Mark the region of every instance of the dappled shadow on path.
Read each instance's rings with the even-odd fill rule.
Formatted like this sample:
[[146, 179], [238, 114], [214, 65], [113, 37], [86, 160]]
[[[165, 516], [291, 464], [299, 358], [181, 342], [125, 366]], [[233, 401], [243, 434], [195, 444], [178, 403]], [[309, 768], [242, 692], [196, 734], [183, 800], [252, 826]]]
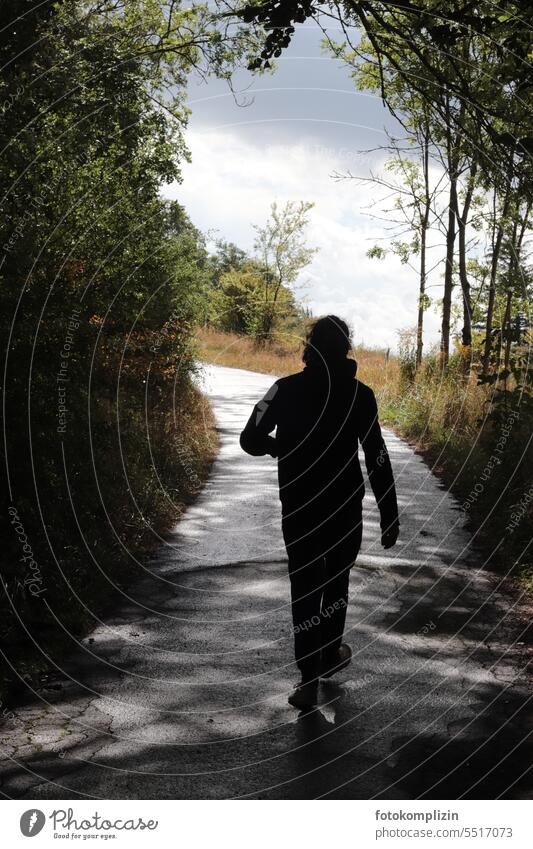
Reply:
[[[364, 570], [354, 571], [348, 633], [354, 652], [354, 664], [335, 680], [321, 684], [319, 708], [303, 715], [288, 706], [285, 698], [296, 676], [291, 653], [287, 584], [284, 563], [251, 564], [187, 573], [178, 594], [157, 601], [161, 611], [172, 615], [168, 624], [154, 613], [134, 621], [118, 617], [93, 635], [92, 655], [81, 655], [68, 668], [83, 686], [63, 681], [61, 689], [54, 691], [52, 708], [44, 714], [28, 707], [28, 724], [23, 730], [24, 710], [12, 725], [13, 741], [30, 731], [41, 752], [22, 745], [2, 767], [2, 792], [8, 796], [63, 798], [91, 796], [103, 798], [370, 798], [491, 798], [499, 794], [514, 798], [524, 793], [525, 778], [519, 779], [530, 762], [525, 717], [527, 695], [489, 649], [478, 646], [477, 624], [456, 634], [455, 624], [420, 634], [420, 618], [401, 614], [411, 598], [401, 592], [406, 562], [397, 573], [391, 561], [388, 573], [370, 581]], [[462, 597], [466, 607], [474, 600]]]
[[[236, 453], [231, 480], [233, 502], [229, 513], [226, 484], [227, 464], [221, 463], [187, 522], [181, 524], [151, 564], [146, 578], [130, 589], [131, 600], [72, 651], [61, 672], [4, 723], [0, 733], [2, 794], [16, 798], [392, 798], [520, 798], [526, 795], [527, 769], [531, 765], [529, 691], [516, 657], [517, 645], [526, 641], [519, 621], [508, 615], [511, 601], [494, 592], [494, 582], [480, 572], [456, 504], [440, 489], [426, 467], [402, 442], [390, 437], [389, 449], [398, 483], [402, 533], [399, 546], [385, 553], [379, 546], [379, 517], [371, 500], [366, 501], [364, 546], [352, 575], [346, 636], [353, 648], [353, 664], [332, 681], [321, 683], [319, 707], [301, 715], [287, 704], [287, 695], [297, 677], [292, 654], [287, 566], [274, 538], [280, 531], [274, 477], [260, 461], [241, 463]], [[262, 504], [255, 527], [248, 497], [252, 488]], [[237, 554], [229, 564], [227, 553], [253, 550], [260, 553], [253, 561]]]

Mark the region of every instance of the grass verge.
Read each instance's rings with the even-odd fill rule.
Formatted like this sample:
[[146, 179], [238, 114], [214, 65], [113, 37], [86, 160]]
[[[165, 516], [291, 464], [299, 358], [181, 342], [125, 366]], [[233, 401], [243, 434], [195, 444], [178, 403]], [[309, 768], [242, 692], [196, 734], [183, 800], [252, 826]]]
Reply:
[[521, 590], [533, 593], [533, 560], [530, 547], [533, 494], [530, 471], [533, 461], [529, 420], [526, 408], [510, 405], [506, 408], [494, 408], [491, 390], [477, 384], [474, 376], [466, 381], [462, 375], [451, 373], [443, 377], [426, 368], [416, 379], [389, 399], [385, 409], [386, 420], [403, 436], [409, 440], [458, 500], [462, 511], [487, 568], [513, 578]]
[[[219, 447], [210, 404], [189, 378], [182, 376], [176, 384], [169, 373], [153, 389], [153, 396], [147, 400], [142, 382], [134, 378], [126, 388], [128, 395], [127, 415], [117, 430], [113, 423], [116, 417], [108, 399], [101, 397], [93, 421], [93, 441], [90, 450], [77, 433], [73, 434], [77, 465], [70, 462], [68, 442], [65, 449], [71, 479], [68, 495], [54, 481], [49, 493], [41, 492], [42, 502], [47, 505], [46, 527], [29, 500], [20, 500], [8, 512], [7, 546], [3, 554], [4, 595], [1, 604], [0, 705], [14, 704], [24, 689], [41, 690], [63, 669], [63, 659], [76, 649], [78, 640], [91, 631], [107, 611], [117, 608], [135, 584], [145, 573], [142, 562], [160, 543], [160, 535], [170, 528], [201, 490]], [[51, 454], [44, 458], [49, 479], [53, 477], [56, 465]]]

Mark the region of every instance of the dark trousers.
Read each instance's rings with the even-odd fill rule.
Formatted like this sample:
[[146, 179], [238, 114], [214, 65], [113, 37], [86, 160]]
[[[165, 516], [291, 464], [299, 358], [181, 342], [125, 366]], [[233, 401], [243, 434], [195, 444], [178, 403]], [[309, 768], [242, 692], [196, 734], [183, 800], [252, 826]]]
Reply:
[[350, 570], [354, 563], [361, 545], [362, 525], [361, 511], [352, 509], [320, 528], [320, 522], [310, 524], [307, 516], [304, 524], [297, 516], [290, 515], [282, 518], [282, 528], [288, 555], [295, 653], [295, 657], [304, 681], [313, 679], [319, 674], [321, 663], [333, 662], [343, 637], [346, 616]]

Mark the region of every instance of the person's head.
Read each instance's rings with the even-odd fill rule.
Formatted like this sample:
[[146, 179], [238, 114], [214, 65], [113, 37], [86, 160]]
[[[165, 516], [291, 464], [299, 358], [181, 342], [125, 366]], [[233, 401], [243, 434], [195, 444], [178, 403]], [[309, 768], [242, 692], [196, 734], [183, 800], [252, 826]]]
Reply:
[[334, 315], [327, 315], [316, 320], [311, 324], [307, 332], [302, 358], [305, 365], [320, 364], [334, 365], [345, 359], [351, 347], [351, 337], [350, 328], [344, 320]]

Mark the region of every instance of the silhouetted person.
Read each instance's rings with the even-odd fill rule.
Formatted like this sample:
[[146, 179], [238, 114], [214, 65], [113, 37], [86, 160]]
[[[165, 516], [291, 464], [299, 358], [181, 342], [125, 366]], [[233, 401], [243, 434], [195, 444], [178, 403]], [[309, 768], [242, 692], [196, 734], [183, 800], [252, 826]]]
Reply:
[[303, 355], [305, 366], [302, 371], [276, 381], [253, 411], [239, 439], [242, 449], [253, 456], [268, 454], [278, 458], [278, 473], [282, 511], [282, 529], [288, 555], [296, 661], [303, 679], [288, 699], [296, 707], [305, 708], [316, 704], [318, 677], [327, 677], [349, 664], [352, 650], [342, 640], [345, 624], [350, 568], [354, 563], [361, 545], [364, 484], [358, 457], [358, 443], [362, 445], [369, 479], [380, 510], [383, 547], [389, 548], [395, 544], [399, 530], [398, 512], [394, 481], [389, 458], [381, 433], [375, 396], [370, 388], [356, 379], [357, 363], [346, 357], [351, 347], [348, 325], [338, 317], [331, 315], [317, 320], [308, 332]]

